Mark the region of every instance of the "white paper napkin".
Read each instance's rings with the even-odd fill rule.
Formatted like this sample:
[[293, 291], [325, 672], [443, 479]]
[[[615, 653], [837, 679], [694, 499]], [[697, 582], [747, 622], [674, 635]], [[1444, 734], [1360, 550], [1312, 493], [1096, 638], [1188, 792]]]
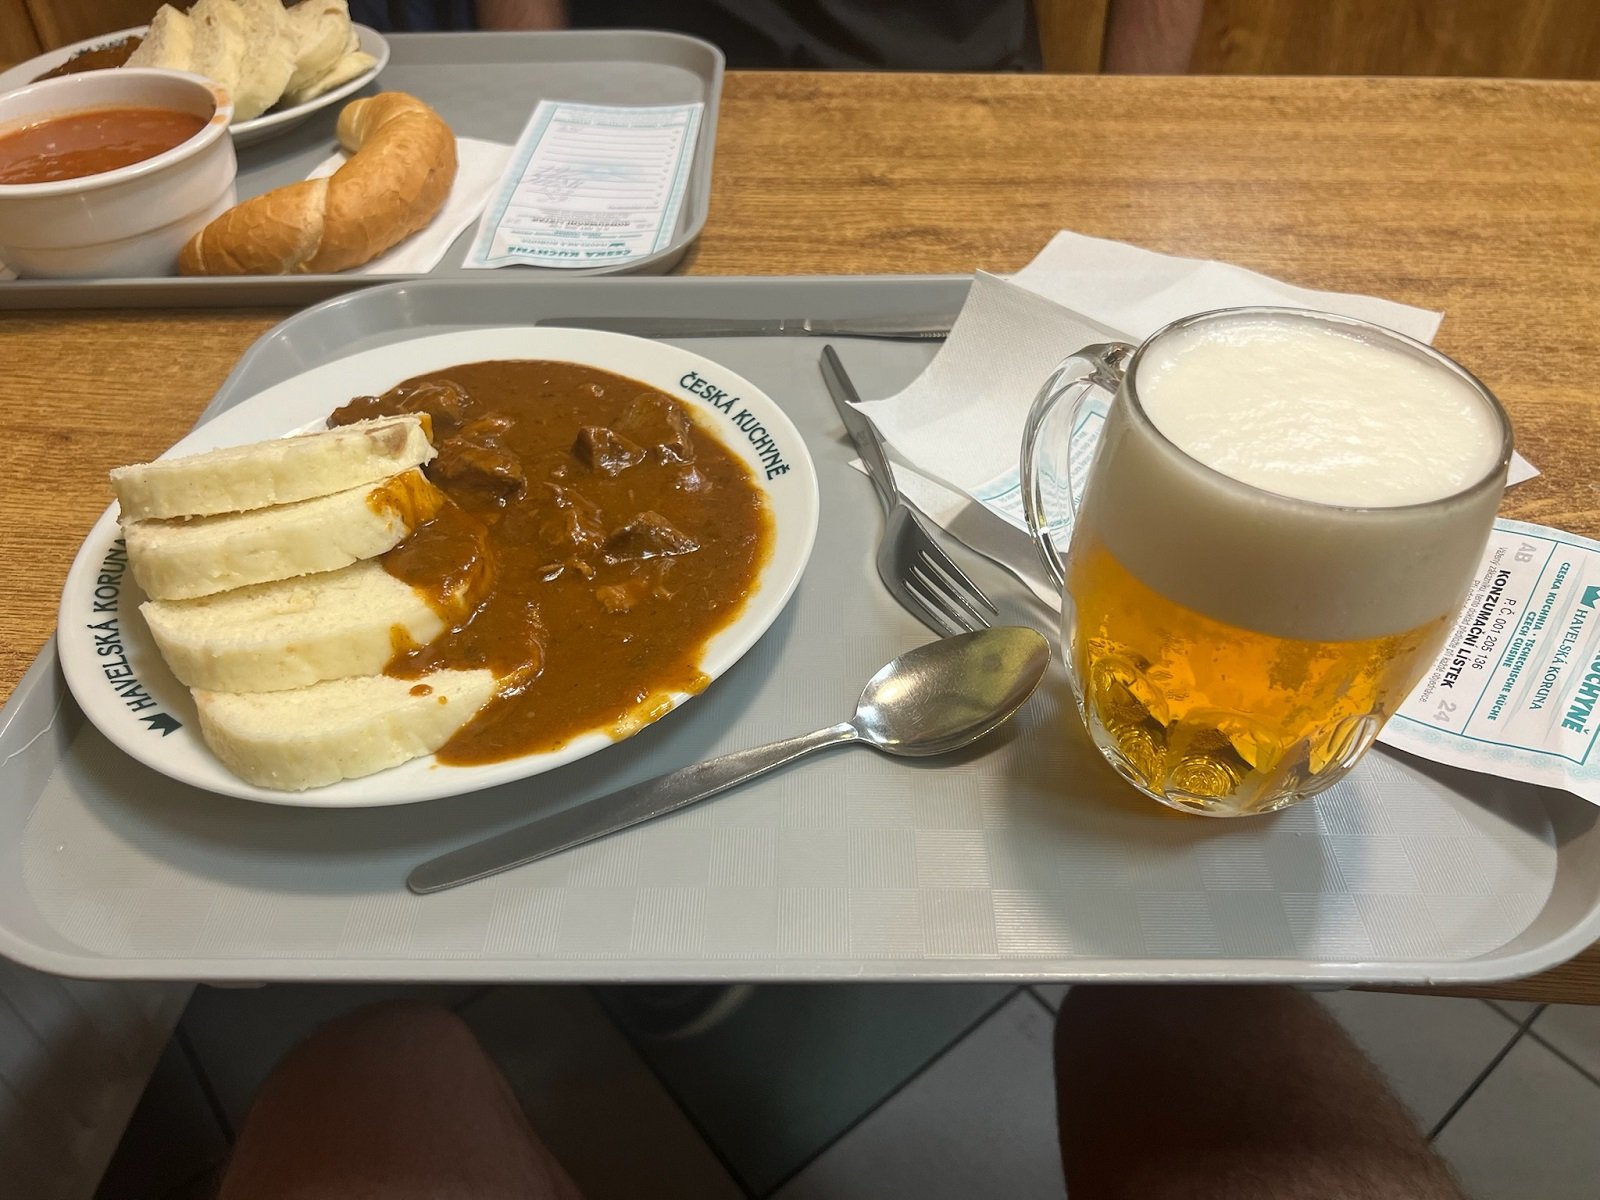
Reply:
[[[511, 153], [510, 145], [464, 137], [457, 137], [458, 170], [451, 191], [440, 211], [428, 225], [381, 256], [350, 271], [356, 274], [383, 275], [426, 273], [437, 266], [450, 246], [466, 227], [478, 218]], [[330, 175], [345, 163], [349, 156], [341, 150], [319, 164], [306, 178], [313, 179]]]
[[[863, 405], [889, 444], [902, 490], [935, 521], [974, 549], [1007, 567], [1053, 605], [1060, 601], [1041, 569], [1031, 541], [1014, 521], [1017, 462], [1023, 424], [1037, 389], [1064, 357], [1087, 344], [1111, 340], [1137, 343], [1173, 319], [1210, 309], [1249, 305], [1286, 305], [1327, 311], [1374, 322], [1422, 341], [1431, 341], [1442, 319], [1441, 314], [1373, 297], [1304, 289], [1227, 263], [1161, 255], [1131, 245], [1062, 232], [1026, 267], [1009, 280], [980, 272], [947, 342], [928, 369], [901, 393]], [[1513, 465], [1512, 483], [1538, 473], [1520, 457]]]

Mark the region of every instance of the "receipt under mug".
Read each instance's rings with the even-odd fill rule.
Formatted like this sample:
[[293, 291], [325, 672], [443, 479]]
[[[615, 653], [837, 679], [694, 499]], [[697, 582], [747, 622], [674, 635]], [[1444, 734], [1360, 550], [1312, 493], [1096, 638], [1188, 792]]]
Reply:
[[1448, 765], [1560, 788], [1600, 805], [1600, 620], [1600, 542], [1536, 525], [1498, 519], [1462, 612], [1438, 661], [1379, 735], [1380, 742]]

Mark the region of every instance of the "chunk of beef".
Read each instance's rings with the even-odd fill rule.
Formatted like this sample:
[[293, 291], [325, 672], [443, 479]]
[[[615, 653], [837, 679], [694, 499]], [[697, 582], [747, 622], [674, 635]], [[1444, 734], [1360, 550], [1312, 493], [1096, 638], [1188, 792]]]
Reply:
[[699, 550], [699, 543], [675, 527], [662, 516], [652, 511], [640, 513], [610, 535], [604, 545], [604, 560], [608, 565], [687, 554]]
[[553, 499], [552, 515], [542, 524], [541, 532], [548, 542], [559, 551], [577, 551], [580, 555], [599, 550], [607, 540], [598, 506], [573, 488], [546, 482]]
[[644, 460], [647, 451], [628, 438], [605, 426], [586, 426], [581, 429], [572, 449], [573, 455], [587, 467], [608, 477], [613, 477]]
[[504, 507], [508, 502], [525, 494], [527, 487], [526, 475], [517, 456], [503, 445], [502, 435], [514, 422], [500, 414], [491, 414], [468, 421], [457, 433], [440, 444], [437, 456], [427, 468], [429, 476], [446, 488], [468, 507], [477, 510]]
[[628, 406], [612, 427], [639, 445], [649, 447], [651, 455], [656, 461], [665, 464], [693, 462], [695, 455], [690, 420], [671, 398], [650, 393], [640, 393]]
[[449, 380], [425, 381], [401, 384], [380, 396], [357, 397], [334, 411], [327, 421], [332, 426], [343, 425], [376, 417], [412, 413], [426, 413], [430, 417], [435, 444], [452, 435], [482, 410], [481, 406], [459, 385]]
[[482, 520], [447, 500], [437, 513], [381, 558], [386, 572], [420, 590], [434, 609], [453, 623], [475, 608], [489, 594], [495, 573], [488, 526]]

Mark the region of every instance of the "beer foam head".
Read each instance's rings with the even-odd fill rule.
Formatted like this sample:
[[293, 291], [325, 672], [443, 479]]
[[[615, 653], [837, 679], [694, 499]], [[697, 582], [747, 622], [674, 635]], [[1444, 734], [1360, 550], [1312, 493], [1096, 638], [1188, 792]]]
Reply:
[[1289, 497], [1336, 505], [1393, 507], [1447, 497], [1481, 480], [1495, 464], [1501, 448], [1500, 420], [1478, 388], [1460, 373], [1399, 343], [1383, 344], [1345, 327], [1256, 312], [1178, 328], [1158, 340], [1141, 356], [1134, 385], [1143, 408], [1159, 431], [1193, 458], [1236, 480]]
[[1509, 429], [1492, 397], [1450, 361], [1376, 329], [1289, 310], [1241, 310], [1178, 323], [1147, 343], [1131, 366], [1135, 405], [1125, 390], [1110, 410], [1078, 521], [1080, 533], [1099, 536], [1128, 571], [1171, 600], [1234, 626], [1302, 640], [1347, 641], [1406, 631], [1455, 611], [1475, 570], [1498, 505], [1509, 453]]

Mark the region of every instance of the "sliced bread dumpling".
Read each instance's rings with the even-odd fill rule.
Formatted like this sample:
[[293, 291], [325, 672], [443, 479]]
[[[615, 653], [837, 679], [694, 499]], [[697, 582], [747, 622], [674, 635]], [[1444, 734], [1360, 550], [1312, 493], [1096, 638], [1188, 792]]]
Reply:
[[229, 513], [295, 502], [377, 481], [431, 461], [434, 455], [427, 418], [414, 414], [378, 418], [305, 434], [114, 469], [110, 479], [125, 521]]
[[261, 693], [231, 693], [196, 689], [193, 693], [204, 739], [224, 765], [247, 782], [261, 787], [297, 791], [372, 774], [435, 751], [453, 736], [495, 693], [494, 673], [481, 670], [441, 670], [414, 680], [375, 676], [333, 680], [300, 689]]
[[236, 0], [244, 22], [247, 51], [242, 59], [240, 79], [234, 98], [236, 121], [248, 120], [258, 116], [276, 104], [284, 93], [295, 68], [295, 46], [281, 0]]
[[130, 569], [148, 598], [160, 600], [186, 599], [250, 585], [334, 570], [388, 551], [442, 508], [446, 498], [416, 468], [381, 482], [289, 504], [213, 516], [132, 522], [123, 527]]
[[454, 596], [431, 598], [390, 574], [375, 558], [334, 571], [235, 589], [189, 600], [146, 601], [140, 609], [167, 664], [179, 681], [190, 687], [229, 692], [264, 692], [306, 687], [325, 680], [381, 673], [397, 652], [424, 645], [444, 631], [452, 618], [464, 615], [480, 597], [482, 576]]
[[328, 72], [297, 90], [290, 91], [285, 97], [286, 102], [292, 105], [304, 103], [359, 77], [373, 68], [377, 60], [371, 55], [360, 50], [342, 56]]
[[243, 12], [233, 0], [200, 0], [190, 11], [189, 15], [194, 29], [194, 48], [191, 69], [223, 86], [236, 101], [248, 46]]
[[293, 72], [285, 88], [286, 93], [296, 92], [328, 72], [352, 48], [346, 44], [352, 29], [346, 0], [303, 0], [287, 11], [288, 23], [294, 45], [295, 63]]
[[132, 67], [145, 67], [187, 71], [192, 69], [194, 50], [194, 29], [189, 15], [164, 3], [154, 15], [147, 31], [125, 65]]

